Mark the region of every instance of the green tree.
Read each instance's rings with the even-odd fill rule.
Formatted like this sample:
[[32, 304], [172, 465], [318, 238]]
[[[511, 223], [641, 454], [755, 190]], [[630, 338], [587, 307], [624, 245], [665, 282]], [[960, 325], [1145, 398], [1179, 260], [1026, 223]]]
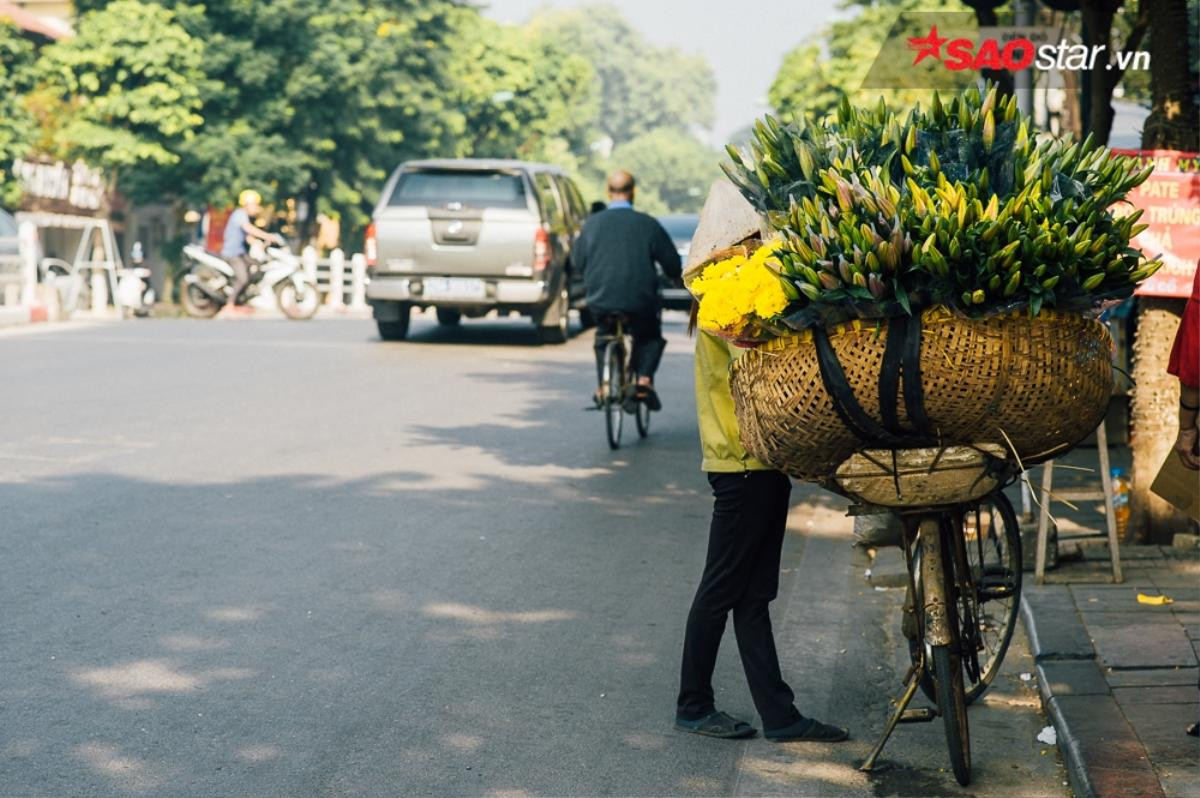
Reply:
[[593, 70], [586, 58], [569, 53], [538, 30], [499, 24], [470, 9], [460, 9], [456, 15], [447, 76], [456, 108], [454, 128], [460, 139], [457, 154], [485, 157], [512, 157], [551, 162], [573, 169], [578, 168], [581, 154], [586, 154], [598, 107]]
[[33, 49], [9, 20], [0, 18], [0, 206], [12, 206], [19, 200], [20, 190], [8, 169], [14, 159], [26, 155], [34, 135], [34, 119], [24, 103], [24, 94], [29, 89], [30, 67], [33, 61]]
[[153, 172], [180, 162], [179, 149], [187, 143], [201, 122], [200, 69], [204, 56], [202, 43], [188, 34], [171, 10], [138, 0], [119, 0], [103, 8], [85, 13], [79, 20], [77, 35], [44, 49], [38, 68], [47, 92], [65, 104], [69, 114], [57, 131], [58, 144], [71, 154], [118, 175], [144, 169]]
[[531, 22], [532, 29], [542, 32], [568, 52], [580, 54], [594, 66], [599, 94], [599, 111], [596, 121], [597, 130], [619, 145], [657, 128], [666, 127], [685, 130], [694, 127], [710, 127], [713, 123], [716, 82], [711, 67], [702, 57], [686, 54], [674, 48], [656, 47], [650, 43], [611, 5], [596, 5], [568, 10], [543, 12]]
[[362, 227], [386, 176], [400, 159], [453, 150], [452, 107], [444, 72], [452, 3], [447, 0], [300, 0], [263, 6], [232, 0], [213, 0], [194, 23], [197, 34], [209, 42], [209, 75], [222, 89], [205, 97], [206, 126], [189, 155], [189, 166], [200, 196], [212, 201], [229, 200], [238, 189], [251, 184], [278, 198], [297, 197], [307, 202], [310, 224], [318, 210], [337, 214], [348, 231]]
[[692, 135], [667, 128], [660, 128], [649, 132], [615, 149], [609, 163], [610, 168], [625, 168], [636, 176], [639, 185], [637, 204], [640, 209], [650, 213], [659, 214], [671, 212], [698, 212], [712, 182], [720, 176], [719, 162], [721, 155], [703, 144]]

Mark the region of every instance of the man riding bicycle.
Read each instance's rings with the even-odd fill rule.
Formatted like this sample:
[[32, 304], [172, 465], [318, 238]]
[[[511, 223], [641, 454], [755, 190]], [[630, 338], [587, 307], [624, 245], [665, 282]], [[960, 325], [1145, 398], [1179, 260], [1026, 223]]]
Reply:
[[[669, 279], [680, 280], [681, 260], [672, 240], [660, 223], [651, 216], [634, 210], [635, 179], [628, 171], [617, 170], [607, 178], [608, 208], [588, 217], [571, 256], [573, 266], [582, 273], [586, 288], [588, 309], [597, 322], [595, 351], [598, 374], [602, 375], [605, 344], [615, 330], [615, 317], [623, 315], [628, 319], [627, 327], [633, 338], [631, 365], [637, 377], [635, 398], [656, 411], [662, 407], [653, 385], [653, 378], [667, 344], [661, 332], [659, 285], [656, 261]], [[600, 399], [598, 390], [594, 397], [599, 405]]]

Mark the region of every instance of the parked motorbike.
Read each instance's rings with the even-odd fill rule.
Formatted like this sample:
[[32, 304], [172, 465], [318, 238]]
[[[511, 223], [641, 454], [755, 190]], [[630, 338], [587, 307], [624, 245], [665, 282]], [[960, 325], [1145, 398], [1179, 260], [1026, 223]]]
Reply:
[[[299, 258], [286, 247], [266, 247], [264, 257], [252, 267], [248, 285], [242, 294], [242, 302], [248, 302], [265, 291], [273, 291], [278, 306], [288, 318], [299, 320], [311, 319], [321, 302], [315, 282], [303, 269]], [[185, 311], [194, 318], [210, 318], [232, 300], [231, 293], [235, 272], [225, 260], [207, 251], [200, 245], [187, 245], [182, 252], [188, 269], [183, 278], [181, 298]]]
[[130, 255], [131, 266], [118, 270], [117, 294], [121, 307], [139, 317], [145, 317], [149, 315], [156, 300], [156, 295], [151, 280], [151, 270], [143, 266], [144, 254], [141, 241], [134, 243]]

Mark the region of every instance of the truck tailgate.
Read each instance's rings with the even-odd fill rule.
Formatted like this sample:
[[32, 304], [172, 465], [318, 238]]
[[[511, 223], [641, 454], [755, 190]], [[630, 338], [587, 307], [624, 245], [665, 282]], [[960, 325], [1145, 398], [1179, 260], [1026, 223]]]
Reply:
[[414, 206], [384, 208], [375, 218], [380, 272], [432, 275], [484, 277], [526, 277], [531, 275], [535, 236], [538, 224], [527, 210], [500, 208], [454, 210]]

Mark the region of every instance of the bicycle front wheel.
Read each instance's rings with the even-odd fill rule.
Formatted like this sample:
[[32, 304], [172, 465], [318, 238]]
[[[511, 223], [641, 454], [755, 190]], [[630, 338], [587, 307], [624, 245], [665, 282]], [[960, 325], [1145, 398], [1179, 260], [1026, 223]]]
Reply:
[[974, 662], [964, 670], [968, 681], [966, 695], [968, 704], [983, 694], [994, 679], [999, 670], [1015, 629], [1022, 582], [1022, 561], [1021, 538], [1016, 514], [1007, 498], [999, 492], [983, 500], [978, 506], [967, 511], [962, 528], [968, 565], [975, 591], [974, 624], [960, 623], [964, 656], [974, 656]]
[[624, 351], [620, 344], [614, 341], [608, 344], [605, 351], [603, 389], [607, 439], [611, 450], [619, 449], [623, 423], [624, 361]]

